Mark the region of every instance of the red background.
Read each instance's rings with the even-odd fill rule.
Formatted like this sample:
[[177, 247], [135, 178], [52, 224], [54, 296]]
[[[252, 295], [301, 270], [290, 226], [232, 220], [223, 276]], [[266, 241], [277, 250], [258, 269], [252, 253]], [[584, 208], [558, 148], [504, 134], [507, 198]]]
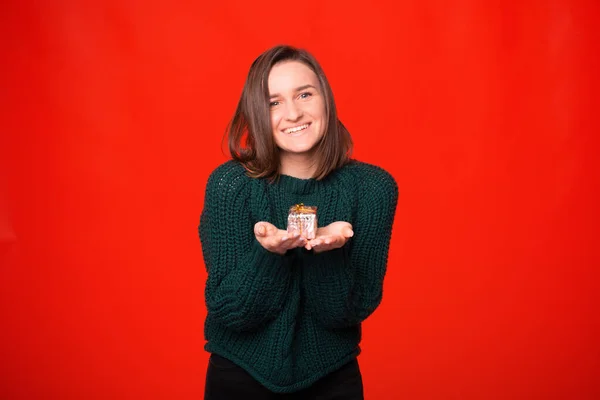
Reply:
[[236, 104], [250, 63], [261, 51], [281, 42], [306, 47], [319, 58], [332, 83], [341, 118], [354, 136], [357, 158], [383, 166], [395, 175], [401, 191], [382, 306], [365, 324], [362, 363], [367, 399], [600, 399], [600, 314], [598, 307], [598, 139], [599, 2], [567, 0], [510, 2], [412, 0], [348, 4], [344, 1], [264, 2], [174, 2], [119, 0], [98, 2], [5, 0], [0, 7], [1, 64], [0, 287], [0, 399], [201, 399], [207, 359], [202, 339], [204, 270], [196, 228], [203, 203], [204, 185], [209, 172], [226, 158], [220, 150], [222, 134]]

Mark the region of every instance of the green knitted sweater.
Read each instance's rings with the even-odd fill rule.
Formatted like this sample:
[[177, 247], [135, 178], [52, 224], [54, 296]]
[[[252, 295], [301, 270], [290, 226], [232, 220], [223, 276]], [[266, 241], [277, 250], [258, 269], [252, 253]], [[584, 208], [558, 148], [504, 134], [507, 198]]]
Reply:
[[[274, 392], [289, 393], [305, 388], [356, 357], [360, 351], [361, 330], [360, 323], [370, 315], [380, 303], [393, 221], [397, 202], [397, 186], [392, 176], [379, 167], [355, 161], [331, 173], [323, 180], [301, 179], [283, 175], [275, 183], [248, 177], [240, 164], [229, 160], [214, 170], [207, 182], [204, 207], [200, 221], [199, 230], [204, 259], [208, 274], [205, 290], [206, 305], [208, 312], [205, 323], [206, 350], [228, 358], [243, 368], [264, 386]], [[266, 221], [286, 230], [289, 207], [298, 203], [318, 207], [318, 226], [325, 226], [338, 220], [352, 223], [354, 235], [342, 248], [317, 254], [302, 248], [290, 250], [283, 256], [265, 250], [254, 237], [253, 227], [257, 221]]]

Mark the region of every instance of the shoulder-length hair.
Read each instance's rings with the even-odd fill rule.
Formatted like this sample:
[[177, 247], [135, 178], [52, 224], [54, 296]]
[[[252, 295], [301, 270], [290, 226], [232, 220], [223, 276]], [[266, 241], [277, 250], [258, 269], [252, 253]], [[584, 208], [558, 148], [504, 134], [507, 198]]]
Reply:
[[267, 50], [252, 63], [235, 113], [227, 128], [231, 157], [245, 167], [250, 177], [276, 179], [280, 176], [280, 154], [272, 133], [269, 100], [268, 76], [273, 66], [281, 62], [296, 61], [303, 63], [313, 71], [318, 79], [324, 100], [326, 115], [324, 135], [316, 146], [316, 158], [317, 168], [313, 178], [322, 179], [334, 170], [349, 162], [353, 145], [350, 134], [338, 118], [332, 90], [323, 70], [315, 58], [305, 50], [284, 45], [280, 45]]

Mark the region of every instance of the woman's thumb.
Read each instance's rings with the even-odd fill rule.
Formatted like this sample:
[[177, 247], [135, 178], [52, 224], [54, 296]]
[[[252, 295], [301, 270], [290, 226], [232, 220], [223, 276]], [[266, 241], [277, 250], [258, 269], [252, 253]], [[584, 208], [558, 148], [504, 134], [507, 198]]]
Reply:
[[254, 230], [256, 235], [260, 236], [264, 236], [266, 232], [266, 228], [265, 228], [264, 224], [260, 223], [255, 224], [255, 226]]
[[343, 230], [343, 235], [347, 238], [353, 237], [354, 233], [351, 227], [345, 227]]

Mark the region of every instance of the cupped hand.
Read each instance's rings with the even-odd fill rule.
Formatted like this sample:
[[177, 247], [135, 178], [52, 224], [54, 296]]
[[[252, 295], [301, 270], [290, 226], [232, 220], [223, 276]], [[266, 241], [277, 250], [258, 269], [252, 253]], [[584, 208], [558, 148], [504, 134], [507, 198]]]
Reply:
[[319, 228], [317, 230], [316, 237], [306, 243], [305, 248], [308, 250], [312, 250], [317, 253], [331, 250], [344, 246], [348, 239], [354, 235], [351, 223], [340, 221], [330, 224], [325, 227]]
[[271, 223], [260, 221], [255, 224], [254, 229], [255, 236], [258, 242], [268, 251], [282, 255], [286, 253], [289, 250], [298, 247], [305, 247], [308, 241], [297, 233], [289, 235], [287, 231], [279, 229]]

